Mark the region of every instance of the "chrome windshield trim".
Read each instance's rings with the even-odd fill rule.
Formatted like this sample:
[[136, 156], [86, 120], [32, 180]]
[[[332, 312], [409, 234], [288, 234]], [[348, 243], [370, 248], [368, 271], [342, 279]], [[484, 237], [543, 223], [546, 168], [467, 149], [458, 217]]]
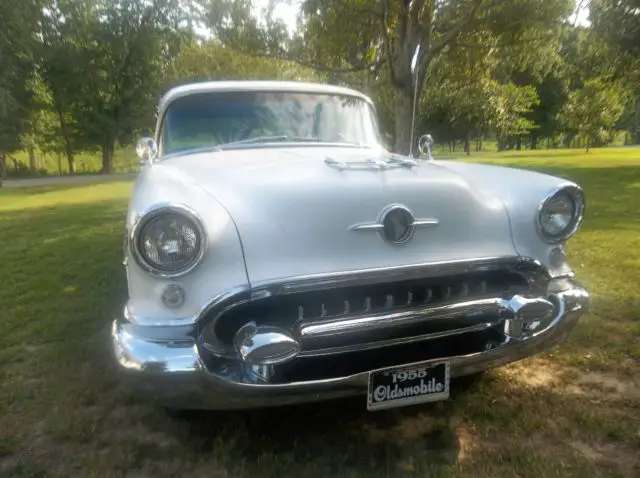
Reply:
[[218, 153], [223, 151], [227, 151], [249, 149], [274, 148], [290, 148], [295, 147], [299, 148], [304, 147], [316, 148], [320, 147], [335, 148], [368, 149], [378, 149], [379, 145], [369, 144], [361, 144], [337, 142], [309, 141], [295, 141], [268, 141], [252, 143], [240, 143], [232, 145], [213, 145], [186, 149], [165, 153], [160, 157], [156, 158], [157, 161], [197, 154], [210, 153]]

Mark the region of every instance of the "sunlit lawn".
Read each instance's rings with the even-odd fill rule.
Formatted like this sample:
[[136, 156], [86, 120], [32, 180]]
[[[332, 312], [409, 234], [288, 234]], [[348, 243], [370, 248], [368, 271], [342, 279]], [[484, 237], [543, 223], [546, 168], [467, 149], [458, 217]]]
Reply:
[[581, 321], [568, 343], [550, 353], [490, 372], [480, 382], [456, 385], [450, 402], [374, 413], [365, 412], [364, 397], [314, 405], [248, 412], [196, 413], [178, 419], [131, 396], [119, 385], [108, 346], [108, 329], [111, 318], [118, 313], [126, 290], [121, 266], [123, 220], [131, 182], [56, 187], [0, 190], [0, 476], [16, 477], [165, 476], [216, 477], [326, 477], [467, 476], [471, 477], [544, 476], [640, 476], [640, 149], [595, 150], [589, 155], [575, 151], [543, 151], [536, 153], [485, 154], [470, 158], [544, 170], [582, 183], [588, 199], [588, 212], [582, 232], [570, 242], [568, 253], [579, 277], [592, 291], [592, 312]]

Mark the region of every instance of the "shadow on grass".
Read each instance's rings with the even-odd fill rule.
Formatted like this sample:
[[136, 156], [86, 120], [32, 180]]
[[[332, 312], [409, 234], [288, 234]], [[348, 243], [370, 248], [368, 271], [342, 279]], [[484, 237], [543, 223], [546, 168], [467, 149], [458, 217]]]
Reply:
[[[604, 405], [594, 411], [591, 401], [597, 394], [571, 395], [560, 387], [550, 386], [532, 388], [491, 373], [479, 381], [458, 381], [453, 384], [451, 401], [373, 413], [365, 411], [364, 397], [331, 401], [318, 404], [238, 412], [190, 412], [177, 419], [162, 417], [156, 412], [145, 417], [144, 422], [148, 429], [172, 438], [175, 452], [180, 454], [185, 462], [210, 462], [225, 470], [232, 476], [303, 476], [316, 477], [333, 476], [464, 476], [594, 476], [586, 469], [593, 467], [611, 470], [620, 467], [635, 468], [633, 434], [638, 423], [627, 419], [629, 408]], [[582, 456], [573, 450], [573, 443], [603, 442], [616, 443], [621, 455], [605, 457]], [[613, 463], [623, 456], [625, 462]]]

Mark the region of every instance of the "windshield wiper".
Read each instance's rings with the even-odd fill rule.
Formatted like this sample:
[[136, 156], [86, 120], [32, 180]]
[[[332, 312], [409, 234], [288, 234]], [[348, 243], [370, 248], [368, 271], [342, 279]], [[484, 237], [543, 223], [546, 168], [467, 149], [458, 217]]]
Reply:
[[304, 137], [284, 135], [274, 135], [270, 136], [258, 136], [244, 139], [221, 144], [216, 147], [222, 149], [231, 146], [249, 144], [258, 143], [281, 142], [285, 141], [300, 142], [322, 142], [322, 140], [318, 138], [312, 137]]
[[316, 137], [290, 136], [291, 135], [273, 135], [271, 136], [258, 136], [244, 139], [221, 144], [214, 147], [219, 150], [225, 149], [227, 147], [232, 147], [238, 145], [243, 145], [260, 143], [283, 142], [287, 141], [296, 142], [332, 143], [353, 146], [363, 146], [359, 143], [341, 141], [335, 142], [326, 140]]

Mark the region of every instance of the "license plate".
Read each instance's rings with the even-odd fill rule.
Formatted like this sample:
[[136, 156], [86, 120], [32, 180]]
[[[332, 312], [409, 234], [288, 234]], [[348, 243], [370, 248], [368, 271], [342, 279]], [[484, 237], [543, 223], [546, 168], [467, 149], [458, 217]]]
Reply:
[[367, 410], [377, 410], [443, 400], [449, 398], [449, 363], [444, 361], [439, 363], [418, 363], [376, 370], [369, 372]]

